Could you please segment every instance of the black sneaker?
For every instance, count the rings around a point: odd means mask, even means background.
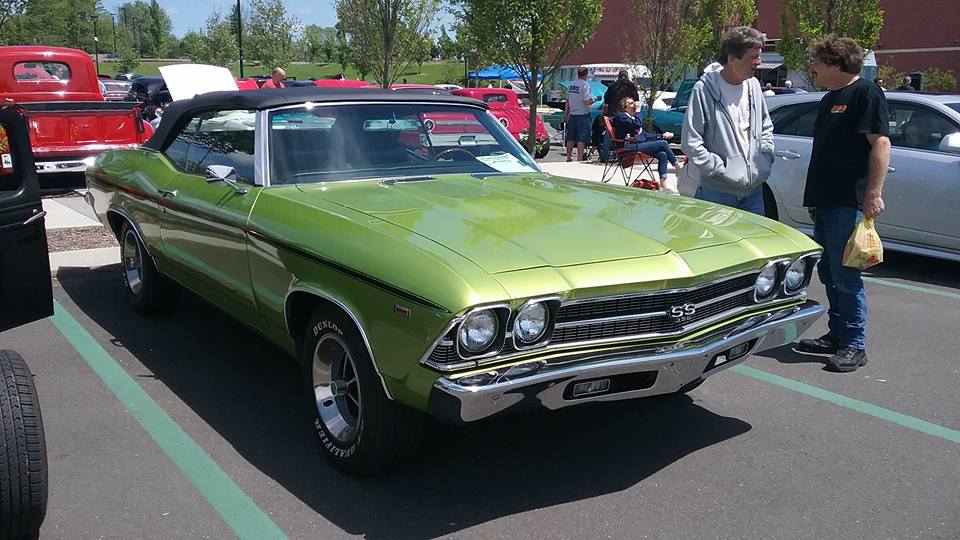
[[[857,349],[850,347],[841,347],[828,361],[825,368],[830,371],[841,372],[851,372],[856,370],[861,366],[867,365],[868,359],[864,349]]]
[[[811,353],[824,354],[836,354],[840,348],[836,339],[829,334],[826,334],[818,338],[812,339],[801,339],[796,348],[798,351]]]

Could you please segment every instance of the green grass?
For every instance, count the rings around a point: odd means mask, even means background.
[[[406,78],[408,83],[433,84],[449,82],[459,83],[463,77],[463,64],[458,62],[430,62],[423,64],[421,71],[415,64],[400,74],[398,81]],[[324,78],[339,74],[343,71],[338,64],[301,64],[297,63],[285,67],[288,77],[294,77],[299,80],[306,79],[313,77]],[[170,61],[158,61],[144,60],[134,73],[145,75],[159,75],[159,67],[175,63]],[[248,77],[255,75],[269,75],[270,69],[262,65],[244,63],[244,75]],[[116,63],[111,61],[101,61],[100,66],[100,72],[105,75],[116,76]],[[349,67],[344,73],[349,78],[356,79],[360,77],[354,68]],[[235,76],[239,75],[239,65],[235,63],[229,67]],[[372,81],[372,77],[368,74],[365,80]]]

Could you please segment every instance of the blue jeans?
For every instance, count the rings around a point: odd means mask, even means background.
[[[625,150],[630,151],[639,151],[654,157],[658,162],[658,172],[661,179],[666,178],[669,163],[677,166],[677,160],[667,141],[663,140],[654,140],[645,142],[629,142],[624,145]]]
[[[842,346],[864,349],[866,341],[867,309],[866,295],[860,270],[843,266],[842,261],[845,246],[858,222],[863,218],[862,213],[853,207],[817,207],[814,217],[814,231],[815,239],[824,249],[818,268],[819,277],[825,287],[829,304],[828,317],[829,335]]]
[[[728,206],[761,215],[765,215],[762,188],[757,188],[754,192],[743,197],[738,197],[737,195],[699,186],[695,194],[695,198]]]

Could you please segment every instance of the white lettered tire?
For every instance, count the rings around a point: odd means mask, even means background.
[[[355,476],[369,476],[384,472],[414,456],[419,449],[426,420],[422,413],[396,403],[388,398],[362,338],[352,321],[340,311],[321,308],[314,313],[303,337],[301,351],[307,400],[323,453],[341,470]]]

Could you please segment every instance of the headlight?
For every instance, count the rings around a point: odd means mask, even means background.
[[[547,328],[547,324],[549,315],[549,311],[543,303],[535,302],[524,306],[518,313],[513,326],[513,335],[516,340],[525,345],[529,345],[539,340],[544,334]]]
[[[800,258],[792,263],[788,268],[784,276],[784,285],[785,291],[789,294],[797,293],[803,286],[806,275],[806,261],[804,258]]]
[[[756,300],[762,300],[771,296],[776,289],[778,273],[778,268],[776,264],[769,264],[763,268],[756,281],[755,288],[755,296]]]
[[[467,316],[461,324],[458,333],[460,346],[469,353],[476,354],[482,353],[492,345],[497,336],[499,323],[495,311],[488,309],[476,311]]]

